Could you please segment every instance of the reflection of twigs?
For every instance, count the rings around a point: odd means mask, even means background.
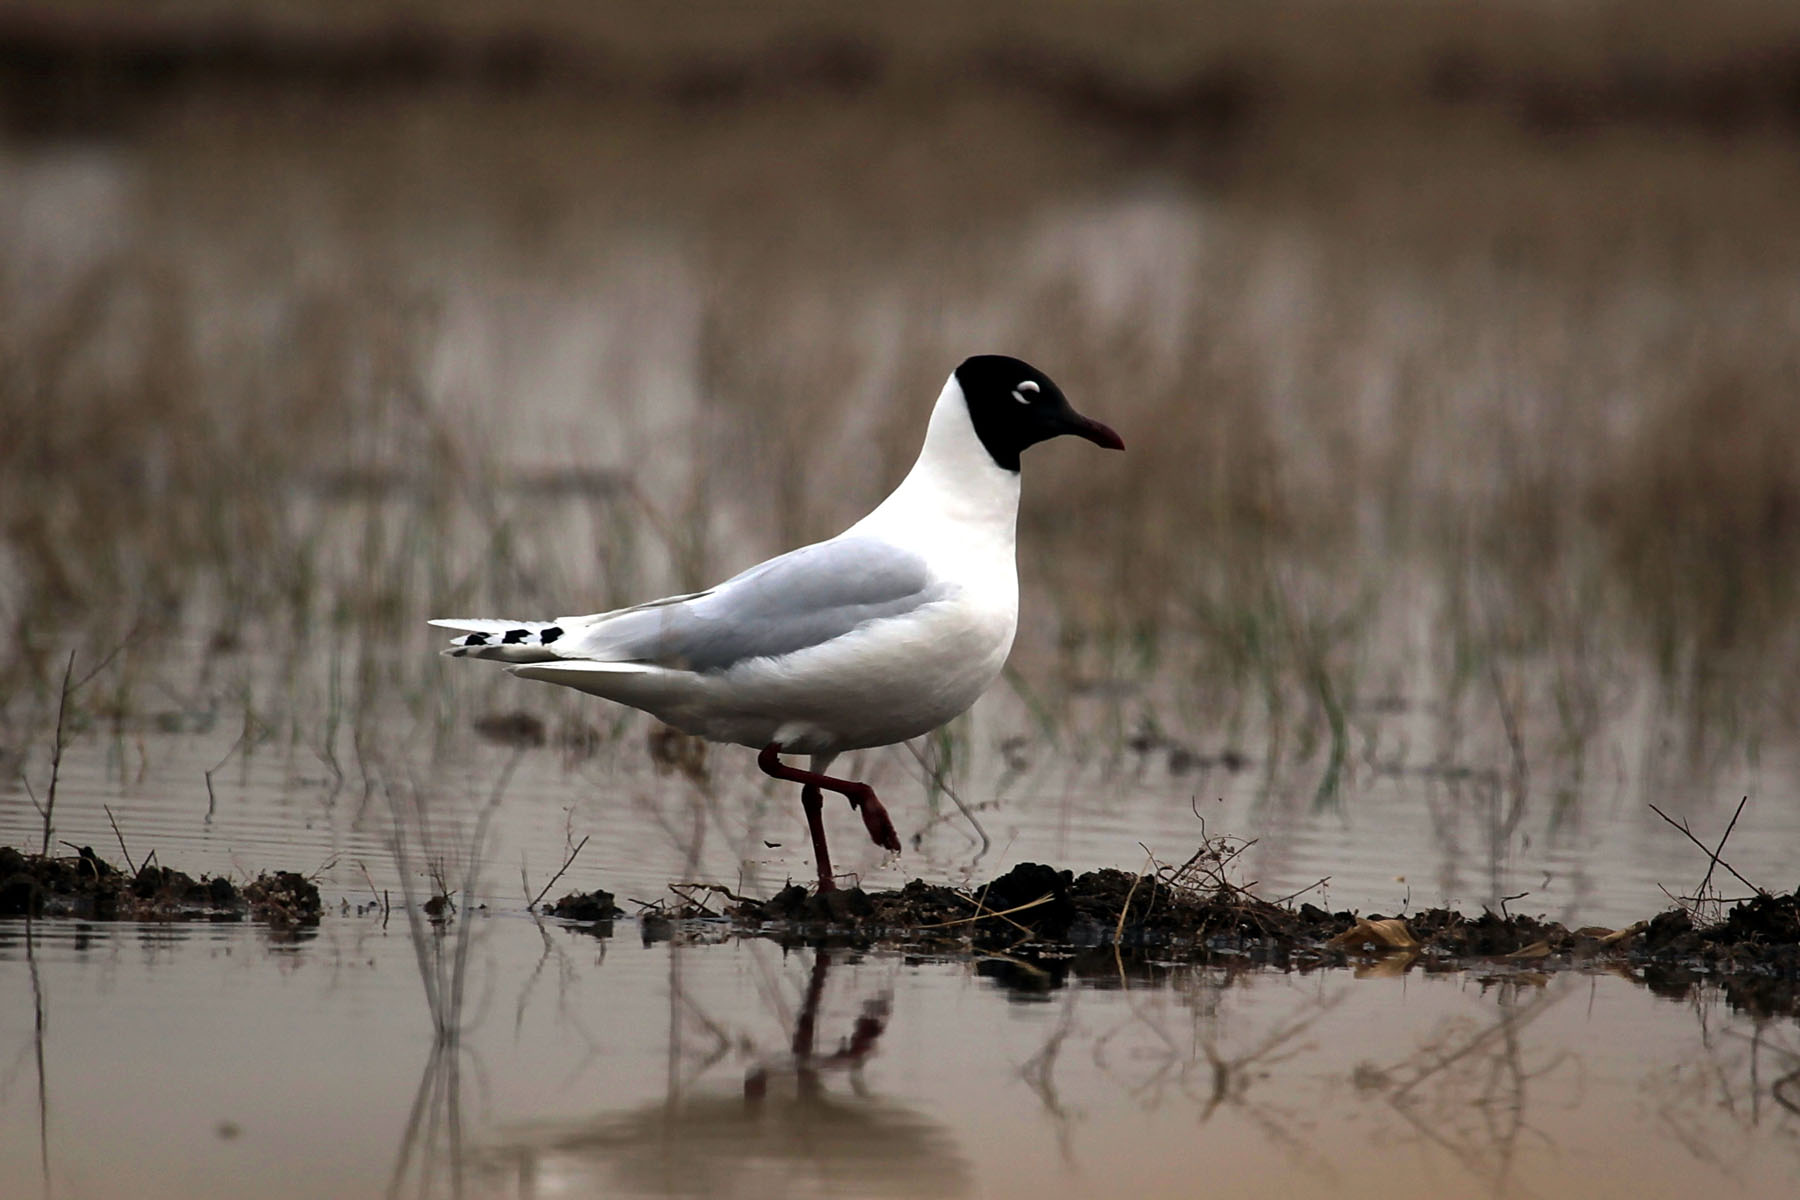
[[[1500,675],[1498,658],[1490,660],[1490,676],[1504,732],[1512,758],[1513,782],[1515,791],[1514,812],[1524,795],[1528,778],[1528,762],[1518,721]]]
[[[469,842],[461,889],[465,908],[446,962],[442,928],[427,929],[413,894],[407,827],[409,820],[419,826],[419,837],[425,838],[425,813],[416,782],[412,783],[412,812],[402,812],[391,788],[388,795],[396,810],[392,846],[402,883],[406,916],[434,1029],[433,1046],[408,1121],[388,1190],[389,1197],[396,1197],[407,1182],[415,1151],[420,1155],[416,1171],[419,1196],[437,1195],[434,1176],[440,1167],[439,1153],[447,1160],[451,1195],[462,1195],[463,1134],[460,1077],[466,984],[473,930],[469,919],[490,825],[524,750],[522,746],[505,765],[477,819]],[[442,858],[430,866],[435,880],[442,885]]]
[[[440,945],[424,927],[419,905],[414,902],[407,830],[407,815],[401,812],[390,787],[390,802],[396,805],[396,819],[392,847],[400,873],[407,918],[429,1010],[439,1040],[454,1040],[460,1033],[472,929],[465,919],[458,929],[450,966],[446,969]],[[466,908],[477,885],[489,828],[511,777],[527,748],[519,747],[505,765],[477,819],[468,849],[461,891]],[[417,791],[418,784],[412,783],[412,821],[418,824],[424,837],[425,811]],[[440,857],[429,868],[441,896],[446,895]]]
[[[1546,993],[1523,1008],[1505,1012],[1500,1020],[1473,1037],[1457,1049],[1439,1056],[1436,1061],[1418,1070],[1410,1080],[1395,1089],[1391,1098],[1397,1102],[1425,1081],[1457,1062],[1478,1051],[1497,1038],[1509,1037],[1537,1017],[1560,996],[1555,993]]]
[[[422,1154],[418,1172],[419,1196],[436,1195],[432,1183],[437,1165],[435,1158],[441,1147],[448,1153],[452,1195],[462,1194],[462,1126],[460,1084],[460,1048],[455,1040],[434,1042],[411,1109],[386,1196],[397,1197],[405,1183],[415,1148]]]
[[[965,804],[946,778],[927,764],[922,752],[910,741],[902,743],[925,773],[927,785],[936,787],[949,797],[979,837],[981,848],[973,858],[977,862],[990,851],[992,843],[990,837],[969,806]]]
[[[1202,1121],[1209,1119],[1221,1104],[1227,1102],[1242,1104],[1251,1066],[1268,1067],[1287,1060],[1303,1047],[1282,1053],[1297,1039],[1309,1032],[1322,1017],[1341,1003],[1346,993],[1340,992],[1334,996],[1315,1001],[1311,1011],[1302,1013],[1276,1025],[1251,1050],[1228,1059],[1221,1054],[1212,1038],[1203,1038],[1200,1044],[1212,1072],[1212,1090],[1201,1116]]]
[[[478,819],[469,850],[469,856],[462,891],[466,904],[470,903],[481,865],[482,855],[491,821],[501,802],[511,777],[528,748],[521,745],[509,759],[496,781],[487,803]],[[472,940],[469,926],[465,923],[458,934],[452,980],[452,1004],[454,1012],[461,1014],[468,956]]]
[[[575,1032],[587,1046],[587,1053],[576,1061],[572,1061],[564,1083],[572,1082],[591,1065],[598,1055],[600,1047],[598,1040],[588,1029],[581,1018],[579,1008],[570,1002],[570,990],[578,980],[577,969],[567,953],[552,938],[551,930],[538,915],[534,913],[533,922],[542,940],[543,950],[538,962],[519,991],[515,1006],[514,1027],[515,1036],[519,1033],[536,987],[546,968],[554,959],[559,982],[558,997],[558,1011],[561,1021]],[[604,963],[607,941],[598,940],[599,960]]]
[[[1246,1050],[1228,1054],[1213,1035],[1198,1028],[1178,1041],[1131,996],[1126,997],[1136,1023],[1156,1035],[1166,1051],[1159,1054],[1153,1048],[1134,1054],[1134,1059],[1162,1060],[1156,1071],[1136,1092],[1154,1088],[1159,1094],[1169,1081],[1197,1106],[1197,1118],[1204,1124],[1226,1105],[1248,1120],[1301,1168],[1320,1176],[1328,1185],[1325,1191],[1336,1193],[1337,1172],[1331,1162],[1292,1129],[1296,1117],[1275,1104],[1254,1099],[1248,1094],[1253,1083],[1268,1076],[1270,1068],[1306,1050],[1300,1042],[1324,1015],[1344,1000],[1343,992],[1334,996],[1313,998],[1303,1009],[1282,1019]],[[1193,977],[1205,988],[1230,986],[1209,984],[1202,975]],[[1154,1095],[1145,1097],[1151,1107],[1160,1101]],[[1206,1006],[1193,1005],[1195,1016],[1200,1016]]]
[[[1711,850],[1694,835],[1685,821],[1677,822],[1653,803],[1648,806],[1667,823],[1681,832],[1707,855],[1712,864],[1723,867],[1742,883],[1751,888],[1760,896],[1768,896],[1766,891],[1746,878],[1728,863],[1724,862],[1719,856],[1724,844],[1724,837],[1720,842],[1717,850]],[[1735,812],[1730,825],[1725,832],[1727,838],[1738,819]],[[1746,795],[1738,807],[1740,814],[1747,800]],[[1709,866],[1708,880],[1712,871]]]
[[[1074,1008],[1078,991],[1070,990],[1057,1027],[1039,1050],[1019,1068],[1019,1075],[1041,1102],[1053,1125],[1060,1153],[1066,1165],[1073,1169],[1075,1165],[1071,1136],[1072,1114],[1061,1101],[1054,1078],[1055,1069],[1061,1048],[1073,1028]]]
[[[1473,1174],[1491,1180],[1494,1195],[1507,1195],[1521,1138],[1530,1133],[1549,1139],[1527,1120],[1528,1083],[1559,1068],[1570,1056],[1557,1052],[1544,1065],[1528,1070],[1524,1060],[1523,1028],[1567,992],[1547,992],[1526,1006],[1516,1007],[1503,997],[1499,1020],[1448,1049],[1422,1049],[1415,1055],[1412,1078],[1386,1094],[1393,1111]],[[1458,1080],[1481,1085],[1474,1097],[1445,1096],[1444,1107],[1448,1120],[1433,1121],[1414,1092],[1425,1082],[1457,1064],[1465,1064],[1468,1069],[1445,1079],[1441,1087],[1455,1089]],[[1456,1115],[1471,1112],[1479,1116],[1480,1129],[1470,1129]]]
[[[134,877],[138,874],[138,869],[133,863],[124,839],[115,818],[108,805],[103,805],[103,809],[108,817],[111,826],[119,842],[123,856]]]
[[[563,875],[579,854],[591,835],[587,835],[573,848],[559,869],[536,895],[527,906],[528,911],[535,911],[536,906]]]
[[[40,1132],[40,1157],[41,1171],[46,1197],[50,1190],[50,1171],[48,1145],[48,1110],[44,1052],[46,1025],[46,1015],[42,989],[34,949],[33,921],[28,911],[25,923],[25,938],[34,1004],[34,1043],[38,1085],[37,1092]]]
[[[95,678],[108,666],[112,663],[137,635],[139,629],[133,629],[125,638],[109,652],[91,669],[71,685],[66,684],[67,676],[65,674],[65,685],[71,691],[79,691]],[[72,651],[70,658],[72,663],[74,655]]]
[[[1796,1115],[1800,1115],[1800,1067],[1774,1082],[1771,1088],[1771,1096],[1786,1109]]]
[[[222,768],[243,741],[243,735],[241,732],[239,738],[214,767],[203,770],[203,777],[208,798],[208,806],[202,822],[210,825],[216,810],[216,794],[213,783],[213,775]]]
[[[243,698],[244,712],[244,722],[238,736],[217,763],[202,772],[209,803],[202,823],[210,824],[214,817],[216,809],[216,795],[213,784],[213,776],[246,744],[254,745],[268,732],[266,724],[260,733],[253,734],[257,723],[251,704],[251,697],[246,693]],[[367,773],[365,768],[365,788],[367,785]]]

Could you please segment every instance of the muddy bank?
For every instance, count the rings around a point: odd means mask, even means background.
[[[121,870],[84,845],[75,854],[63,856],[31,854],[0,846],[0,916],[63,916],[105,920],[255,920],[279,927],[317,925],[323,910],[317,886],[295,872],[264,873],[242,886],[224,877],[193,877],[174,869],[147,862],[133,870]]]
[[[1800,1013],[1800,893],[1760,896],[1729,909],[1718,922],[1697,922],[1686,910],[1672,909],[1619,929],[1568,926],[1533,915],[1485,912],[1472,916],[1441,908],[1394,916],[1328,911],[1310,903],[1276,904],[1226,882],[1203,887],[1110,869],[1081,874],[1026,862],[979,888],[963,890],[915,881],[896,891],[868,892],[855,888],[820,894],[796,885],[760,902],[716,889],[684,889],[685,902],[644,912],[646,937],[681,919],[727,919],[740,930],[789,942],[901,945],[926,950],[1004,952],[1026,990],[1058,986],[1069,975],[1105,979],[1134,966],[1202,961],[1290,970],[1379,965],[1386,971],[1494,969],[1530,976],[1574,968],[1620,969],[1660,994],[1681,997],[1702,981],[1718,983],[1732,1006],[1759,1014]],[[566,897],[557,911],[578,912],[582,897]]]
[[[1376,968],[1384,972],[1485,969],[1547,980],[1553,972],[1575,968],[1618,970],[1669,998],[1685,997],[1699,983],[1716,983],[1732,1006],[1759,1015],[1800,1015],[1800,889],[1785,895],[1764,893],[1704,922],[1676,907],[1619,929],[1568,926],[1533,915],[1485,912],[1472,916],[1439,907],[1395,916],[1327,910],[1310,903],[1274,903],[1222,879],[1216,868],[1195,877],[1170,869],[1138,875],[1110,868],[1081,874],[1025,862],[982,886],[965,890],[915,880],[898,890],[869,892],[854,887],[821,894],[794,884],[761,901],[715,886],[677,886],[678,902],[637,912],[646,941],[674,936],[681,922],[707,921],[790,944],[876,945],[938,953],[1005,954],[982,964],[984,971],[1025,992],[1062,986],[1070,977],[1099,982],[1193,961],[1300,971],[1332,967]],[[316,926],[323,912],[318,888],[294,872],[265,873],[242,885],[222,877],[196,877],[152,863],[122,871],[86,846],[69,855],[36,855],[0,846],[0,917],[32,915],[107,920],[254,920],[277,927]],[[621,911],[610,892],[566,894],[548,913],[607,936]]]

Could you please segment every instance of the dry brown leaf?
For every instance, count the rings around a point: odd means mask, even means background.
[[[1391,953],[1385,953],[1378,958],[1356,965],[1353,975],[1358,979],[1392,978],[1404,975],[1420,957],[1420,952],[1417,948]]]
[[[1507,958],[1516,959],[1546,957],[1552,952],[1546,940],[1539,940],[1506,955]]]
[[[1402,918],[1389,918],[1378,920],[1358,918],[1354,926],[1329,940],[1326,945],[1335,948],[1358,948],[1371,945],[1379,949],[1416,949],[1419,945]]]

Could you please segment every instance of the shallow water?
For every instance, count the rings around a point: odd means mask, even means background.
[[[1800,1171],[1800,1041],[1790,1021],[1758,1026],[1709,994],[1673,1002],[1620,975],[1325,970],[1309,974],[1100,964],[1088,978],[999,958],[965,961],[876,952],[789,950],[761,941],[647,941],[633,920],[602,937],[501,912],[474,916],[459,1049],[437,1052],[412,941],[400,917],[334,915],[294,940],[246,925],[0,924],[0,1043],[7,1060],[0,1096],[0,1175],[10,1196],[240,1196],[248,1180],[270,1198],[380,1194],[716,1196],[1174,1196],[1205,1189],[1236,1196],[1783,1196]],[[425,943],[453,956],[455,933]]]
[[[870,844],[847,806],[827,806],[835,866],[869,888],[896,888],[909,879],[978,884],[1025,860],[1080,870],[1185,861],[1207,832],[1253,839],[1236,879],[1272,899],[1298,892],[1327,907],[1391,913],[1443,905],[1474,913],[1513,896],[1509,907],[1579,925],[1624,926],[1670,906],[1669,892],[1689,893],[1705,871],[1705,855],[1646,808],[1655,801],[1716,843],[1742,790],[1757,793],[1733,833],[1726,859],[1749,879],[1785,888],[1800,837],[1800,805],[1777,802],[1761,770],[1699,797],[1670,789],[1600,786],[1537,803],[1506,827],[1509,794],[1498,780],[1441,780],[1363,772],[1337,804],[1271,785],[1257,765],[1170,772],[1165,752],[1123,749],[1085,760],[1083,745],[994,748],[1023,723],[1003,685],[977,708],[956,786],[989,843],[946,797],[929,798],[921,768],[903,748],[851,756],[844,763],[884,794],[907,848],[895,857]],[[317,875],[328,901],[368,902],[374,889],[403,894],[391,840],[397,812],[417,844],[419,889],[430,866],[459,888],[475,818],[501,790],[474,890],[479,898],[516,908],[546,885],[577,843],[587,840],[549,898],[600,887],[643,904],[670,899],[669,883],[705,881],[758,897],[812,876],[811,852],[796,795],[759,775],[749,750],[712,748],[703,780],[655,769],[645,743],[649,722],[630,722],[618,742],[583,761],[552,747],[520,751],[479,745],[459,751],[453,768],[407,758],[406,799],[396,801],[394,781],[348,766],[341,782],[308,746],[232,754],[236,730],[79,735],[64,753],[55,812],[55,839],[124,862],[108,809],[134,863],[149,856],[184,871],[246,878],[276,868]],[[0,787],[0,843],[36,850],[42,831],[34,790]],[[498,686],[528,702],[541,686],[503,679]],[[442,684],[450,692],[468,664],[446,660]]]

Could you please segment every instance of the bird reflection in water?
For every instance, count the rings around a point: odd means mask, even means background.
[[[892,1014],[886,994],[866,998],[847,1034],[821,1053],[820,1013],[833,963],[829,951],[815,951],[804,999],[785,1052],[758,1060],[735,1090],[672,1090],[668,1099],[574,1123],[546,1124],[521,1131],[482,1154],[485,1175],[527,1196],[551,1185],[564,1194],[733,1197],[856,1196],[954,1197],[971,1191],[971,1169],[948,1127],[916,1108],[872,1093],[861,1070],[876,1052]],[[842,1074],[845,1086],[830,1085],[831,1076]]]
[[[791,1074],[798,1095],[823,1096],[823,1073],[832,1070],[848,1070],[851,1087],[860,1098],[869,1096],[860,1068],[873,1053],[891,1015],[891,998],[885,994],[867,998],[850,1034],[833,1054],[820,1057],[816,1050],[818,1012],[831,964],[829,951],[816,951],[804,1003],[794,1026],[790,1062],[776,1066],[761,1063],[747,1073],[744,1085],[745,1099],[759,1103],[767,1099],[772,1080],[780,1074]]]

